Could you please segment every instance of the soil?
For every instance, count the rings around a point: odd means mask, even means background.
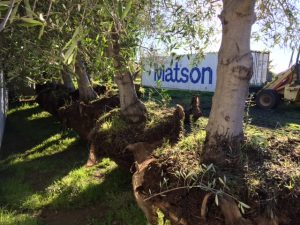
[[[65,127],[71,128],[76,131],[83,140],[88,140],[88,135],[95,125],[97,120],[101,115],[106,113],[119,106],[119,99],[117,95],[110,96],[112,97],[105,96],[92,102],[88,104],[81,102],[77,101],[70,105],[67,105],[63,107],[59,108],[58,113]]]
[[[42,108],[53,115],[57,117],[58,115],[58,109],[63,106],[68,102],[72,102],[72,98],[68,90],[62,85],[51,83],[47,83],[45,84],[41,84],[36,86],[36,91],[37,95],[36,100],[37,102],[40,106]]]
[[[37,102],[41,107],[42,108],[50,113],[55,116],[59,118],[59,114],[58,112],[59,108],[79,100],[79,90],[75,90],[74,92],[71,92],[66,88],[63,85],[55,83],[46,83],[44,84],[37,84],[36,89],[36,93],[37,95],[36,100]],[[104,94],[106,91],[106,87],[104,86],[98,86],[100,85],[93,87],[97,94],[100,95]]]
[[[208,198],[206,220],[200,216],[201,207],[205,195],[213,190],[224,190],[224,185],[217,180],[226,176],[227,180],[226,184],[230,189],[225,189],[225,192],[237,198],[251,207],[242,217],[249,219],[235,224],[287,224],[294,225],[299,224],[300,218],[300,188],[299,173],[300,169],[299,162],[300,142],[300,138],[290,139],[286,138],[281,140],[270,139],[270,146],[265,149],[250,148],[246,149],[245,154],[247,161],[242,162],[238,168],[215,168],[216,172],[205,172],[195,169],[201,167],[198,162],[200,161],[200,150],[181,151],[177,149],[170,150],[169,153],[162,155],[156,155],[155,160],[148,165],[143,176],[143,183],[138,189],[144,199],[150,198],[148,202],[162,210],[167,218],[171,219],[170,213],[175,213],[177,219],[181,219],[187,223],[172,220],[173,224],[188,224],[190,225],[201,224],[213,225],[218,224],[225,224],[224,217],[216,202],[214,193]],[[205,189],[193,188],[187,186],[198,185],[201,183],[207,184],[216,182],[215,186]],[[163,195],[154,195],[166,191]],[[219,194],[219,205],[222,198]],[[286,187],[289,183],[292,187]],[[190,174],[196,174],[194,177]]]
[[[40,217],[43,224],[48,225],[86,225],[91,223],[95,219],[99,220],[105,216],[105,213],[108,209],[104,206],[100,204],[96,204],[98,205],[88,206],[84,208],[76,209],[70,209],[55,211],[57,210],[48,209],[44,209],[41,214]]]
[[[134,162],[134,157],[133,152],[126,148],[128,145],[136,143],[143,143],[154,144],[155,148],[167,143],[171,145],[177,143],[183,131],[183,123],[184,113],[182,108],[178,106],[177,108],[159,108],[158,105],[150,103],[146,106],[148,111],[147,119],[144,123],[133,124],[127,121],[122,116],[118,110],[114,110],[106,114],[99,118],[96,126],[90,134],[89,139],[97,157],[104,156],[108,156],[121,166],[127,169],[131,167]],[[103,126],[108,124],[112,126],[107,129]]]
[[[91,150],[97,157],[108,156],[125,169],[130,169],[138,156],[127,146],[143,147],[146,152],[142,158],[146,159],[150,154],[154,160],[146,166],[141,185],[136,189],[150,205],[160,208],[167,218],[172,220],[172,225],[192,225],[201,224],[214,225],[229,224],[256,224],[261,225],[270,224],[274,225],[283,224],[297,225],[300,218],[300,189],[299,170],[300,140],[297,136],[293,139],[268,139],[269,144],[265,149],[257,146],[246,146],[240,164],[235,167],[211,167],[200,165],[201,157],[201,147],[182,151],[176,145],[183,131],[183,123],[184,113],[179,112],[178,109],[162,108],[155,106],[147,105],[148,113],[146,122],[137,124],[128,123],[117,108],[119,104],[116,96],[102,98],[87,105],[77,102],[57,110],[62,104],[61,100],[56,101],[56,96],[46,91],[48,97],[41,95],[40,104],[51,113],[59,115],[66,126],[74,129],[84,139],[91,143]],[[254,114],[261,111],[251,107],[250,115],[253,124],[270,128],[275,128],[282,125],[274,124],[273,119],[280,115],[275,111],[264,111],[257,115]],[[224,212],[224,206],[232,209],[241,202],[248,204],[251,208],[244,207],[245,213],[242,217],[236,214],[239,220],[234,219],[235,223],[229,223]],[[284,119],[284,123],[298,121],[297,117]],[[208,209],[204,216],[200,214],[203,204]],[[208,199],[207,204],[204,204],[208,193],[213,193]],[[228,198],[234,199],[233,204],[229,204]],[[59,224],[66,224],[60,217]],[[57,99],[65,99],[62,93]],[[265,117],[271,117],[271,119],[266,122]],[[207,114],[205,108],[203,114]],[[296,130],[294,134],[300,134]],[[163,191],[165,195],[159,195]],[[152,154],[153,149],[157,150]],[[48,218],[57,216],[52,215]]]

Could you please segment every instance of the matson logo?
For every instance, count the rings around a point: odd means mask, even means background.
[[[160,80],[164,82],[185,83],[191,82],[194,84],[204,84],[206,80],[207,85],[208,84],[212,84],[213,80],[213,71],[211,67],[194,67],[190,69],[186,67],[180,67],[178,62],[176,62],[174,67],[169,67],[165,69],[161,68],[162,69],[156,69],[154,72],[154,81],[158,81]]]
[[[177,58],[172,57],[172,56],[153,59],[145,59],[143,63],[142,81],[142,85],[147,87],[151,87],[171,89],[184,90],[207,91],[213,92],[215,90],[216,82],[216,71],[218,59],[217,54],[213,53],[207,53],[204,58],[199,60],[196,55],[182,55]]]
[[[143,61],[142,85],[148,87],[162,88],[178,90],[206,91],[211,92],[215,92],[217,77],[218,53],[207,53],[200,61],[196,55],[182,55],[177,58],[170,56],[169,57],[145,58]],[[267,70],[268,72],[269,53],[259,52],[252,52],[254,61],[253,68],[254,73],[250,82],[251,85],[263,85],[266,80]]]

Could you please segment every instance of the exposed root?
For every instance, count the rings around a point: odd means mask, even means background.
[[[223,215],[225,219],[225,224],[228,225],[252,225],[254,224],[250,221],[243,218],[238,207],[233,199],[228,197],[221,197],[220,200],[220,207]]]
[[[86,165],[87,167],[91,167],[95,165],[98,161],[98,160],[95,153],[95,149],[93,144],[90,145],[90,146],[88,159]]]
[[[140,164],[146,160],[149,159],[154,149],[158,147],[162,144],[162,140],[158,141],[157,141],[151,144],[150,144],[146,142],[138,142],[133,144],[129,144],[124,150],[125,151],[129,151],[133,153],[135,161],[139,164]]]
[[[201,207],[201,211],[200,216],[201,214],[201,219],[205,221],[206,219],[207,209],[207,205],[209,197],[213,194],[212,193],[208,193],[204,196]]]
[[[142,186],[144,182],[144,175],[150,164],[154,162],[156,160],[153,158],[149,158],[144,161],[145,162],[140,163],[136,162],[136,171],[133,175],[132,180],[133,189],[135,198],[138,205],[142,210],[144,213],[146,217],[148,222],[152,225],[157,225],[158,223],[157,210],[159,209],[165,214],[167,218],[171,220],[172,224],[173,225],[188,225],[187,221],[186,221],[182,218],[178,216],[176,211],[172,210],[172,208],[168,202],[161,201],[157,201],[153,202],[150,200],[146,200],[145,197],[145,193],[143,193],[143,189]]]
[[[148,221],[151,225],[156,225],[158,220],[156,212],[157,208],[149,201],[145,201],[144,199],[144,195],[141,188],[143,183],[144,183],[144,177],[145,171],[148,167],[148,165],[152,163],[155,160],[152,158],[150,158],[141,163],[136,163],[136,172],[133,174],[132,179],[133,190],[136,201],[139,207],[141,208],[145,215]]]
[[[203,114],[201,110],[200,101],[200,97],[196,95],[194,95],[191,100],[190,108],[185,111],[185,124],[189,124],[190,122],[190,116],[192,116],[192,118],[193,122],[197,121]]]
[[[266,216],[259,216],[257,219],[257,225],[279,225],[279,221],[277,216],[276,216],[273,218],[269,218]]]

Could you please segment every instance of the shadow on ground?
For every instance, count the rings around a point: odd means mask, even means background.
[[[300,106],[295,105],[286,103],[281,103],[277,108],[270,110],[264,110],[257,107],[251,107],[250,110],[250,114],[251,124],[258,126],[263,127],[274,129],[283,128],[293,124],[298,125],[300,125]]]
[[[36,221],[35,225],[75,225],[147,225],[143,214],[137,206],[132,193],[131,180],[131,174],[120,169],[115,163],[108,159],[104,159],[93,168],[86,168],[85,164],[88,156],[88,149],[86,144],[80,141],[75,133],[68,131],[62,132],[61,125],[50,115],[44,112],[35,105],[14,108],[9,112],[0,162],[0,216],[2,212],[1,209],[8,210],[13,216],[11,221],[3,221],[4,225],[12,224],[21,215],[25,214]],[[18,225],[25,225],[32,224],[25,220]]]
[[[68,197],[68,204],[64,206],[65,199],[69,196],[70,190],[66,189],[47,207],[42,210],[40,217],[42,222],[47,225],[62,225],[60,224],[69,225],[113,225],[146,225],[147,222],[143,214],[136,205],[131,189],[131,176],[129,173],[125,172],[118,168],[116,168],[107,174],[100,177],[97,176],[97,171],[95,171],[94,179],[99,179],[104,180],[99,184],[89,185],[84,191],[73,198],[72,197]],[[53,208],[54,205],[62,207],[60,210]],[[89,199],[88,205],[85,199]]]
[[[49,114],[39,118],[31,119],[32,115],[35,115],[42,112],[40,108],[35,105],[25,105],[27,106],[22,106],[17,110],[11,110],[8,114],[6,122],[5,129],[2,146],[0,150],[0,159],[3,159],[14,153],[21,153],[26,151],[41,143],[46,139],[50,137],[60,131],[61,129],[58,122]]]

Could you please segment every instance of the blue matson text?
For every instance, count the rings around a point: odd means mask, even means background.
[[[190,70],[186,67],[182,67],[182,68],[178,66],[178,62],[177,61],[174,68],[168,67],[170,68],[155,70],[154,75],[154,81],[158,81],[160,80],[164,82],[166,82],[187,83],[190,79],[191,82],[195,84],[199,83],[204,84],[205,80],[205,76],[207,77],[208,75],[208,84],[212,84],[213,71],[211,67],[194,67]]]

